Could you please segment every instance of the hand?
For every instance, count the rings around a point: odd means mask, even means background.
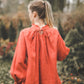
[[[22,84],[22,80],[20,80],[15,74],[16,79],[14,83],[15,84]]]
[[[14,84],[17,84],[17,82],[14,82]]]
[[[21,81],[16,82],[15,80],[14,84],[22,84],[22,81]]]

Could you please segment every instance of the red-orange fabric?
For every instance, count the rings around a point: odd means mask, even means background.
[[[57,61],[61,61],[65,59],[69,53],[71,49],[66,46],[64,41],[59,33],[60,32],[56,29],[54,28],[50,28],[48,27],[50,26],[46,25],[40,29],[41,28],[37,25],[35,24],[31,24],[33,25],[29,28],[22,29],[19,36],[16,47],[14,55],[11,66],[10,71],[10,73],[14,80],[15,81],[14,84],[62,84],[60,78],[58,74],[57,67]],[[43,33],[41,34],[40,32],[42,29]],[[25,57],[28,56],[28,58]],[[27,58],[27,63],[26,61]]]

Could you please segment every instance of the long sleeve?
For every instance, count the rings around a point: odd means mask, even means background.
[[[57,48],[57,60],[60,61],[64,60],[69,53],[70,52],[70,48],[69,48],[66,46],[64,41],[61,36],[59,32],[58,31],[58,35]]]
[[[19,82],[24,81],[26,77],[26,74],[27,64],[25,63],[26,59],[26,45],[24,37],[24,35],[23,31],[21,31],[18,39],[15,51],[14,55],[11,66],[10,71],[11,76],[12,76],[16,83],[17,81],[18,83],[19,84]]]

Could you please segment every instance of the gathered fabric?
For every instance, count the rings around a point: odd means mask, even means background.
[[[59,33],[59,31],[57,29],[53,28],[51,28],[47,25],[43,26],[40,30],[40,27],[38,25],[34,24],[32,24],[32,26],[28,28],[26,28],[22,30],[21,30],[17,43],[14,55],[11,66],[10,71],[11,76],[12,76],[15,81],[14,83],[21,84],[61,84],[61,82],[60,78],[58,74],[57,67],[57,61],[62,61],[66,58],[70,51],[70,50],[71,49],[66,46],[64,41]]]

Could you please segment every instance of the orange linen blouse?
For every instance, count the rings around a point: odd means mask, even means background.
[[[22,29],[19,35],[19,36],[16,47],[14,55],[11,66],[10,71],[10,73],[14,80],[14,84],[61,84],[61,82],[60,78],[58,74],[57,67],[57,61],[61,61],[65,59],[69,53],[71,49],[66,46],[64,41],[59,33],[59,31],[57,29],[53,28],[49,28],[49,26],[47,25],[43,26],[41,30],[38,25],[35,24],[32,24],[32,26],[28,28]]]

